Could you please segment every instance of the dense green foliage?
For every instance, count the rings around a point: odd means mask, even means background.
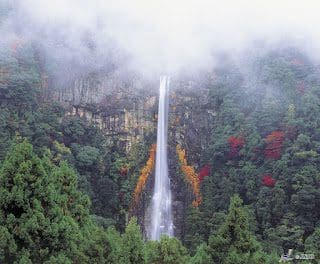
[[[14,143],[5,160],[0,171],[0,239],[0,260],[4,263],[124,263],[132,264],[145,263],[185,263],[188,259],[187,249],[182,246],[181,242],[174,238],[163,237],[159,242],[152,241],[147,244],[143,241],[140,229],[135,218],[132,218],[122,236],[112,227],[105,230],[97,226],[92,220],[89,214],[89,198],[77,189],[77,180],[75,172],[64,162],[57,166],[52,161],[52,156],[49,151],[46,156],[41,159],[33,151],[32,145],[24,141],[20,143]]]
[[[186,227],[183,241],[193,249],[202,241],[208,241],[208,234],[218,232],[217,222],[222,222],[227,209],[228,201],[232,195],[239,194],[246,206],[249,218],[250,228],[261,242],[264,250],[270,253],[275,251],[278,255],[292,248],[296,252],[303,252],[311,248],[319,227],[320,199],[319,184],[320,169],[319,148],[320,82],[318,69],[302,54],[293,49],[268,53],[264,57],[253,58],[251,64],[245,65],[246,69],[237,68],[231,61],[226,60],[216,71],[215,79],[207,80],[205,86],[209,91],[208,102],[201,110],[206,116],[209,111],[212,115],[207,134],[208,138],[206,145],[202,150],[200,159],[195,159],[200,167],[209,164],[212,173],[201,182],[203,202],[196,212],[191,208],[187,214]],[[192,152],[194,141],[186,142],[187,149]],[[195,124],[185,119],[186,124],[192,129]],[[320,251],[313,246],[314,254]]]
[[[147,160],[151,139],[144,138],[127,152],[120,145],[116,135],[106,135],[94,121],[70,113],[70,109],[64,104],[46,101],[43,92],[45,70],[33,45],[19,39],[13,39],[11,44],[1,46],[0,57],[0,262],[9,263],[208,263],[276,263],[281,254],[291,249],[296,253],[313,253],[319,260],[320,256],[320,88],[319,69],[300,53],[294,50],[268,53],[251,59],[245,69],[238,68],[224,57],[224,62],[200,82],[202,93],[191,95],[195,100],[187,101],[182,129],[186,129],[184,146],[187,150],[189,161],[199,168],[206,166],[212,168],[201,180],[202,204],[196,208],[189,206],[193,194],[185,185],[177,196],[186,206],[186,218],[181,220],[181,241],[175,238],[162,237],[160,241],[145,242],[136,219],[128,221],[132,195],[140,170]],[[172,176],[180,179],[181,171]],[[188,118],[197,112],[198,118]],[[205,97],[205,103],[201,103],[200,96]],[[201,131],[201,137],[192,136],[193,131],[195,136]]]
[[[226,221],[219,227],[220,228],[209,237],[209,251],[211,254],[212,258],[215,263],[265,263],[269,262],[266,255],[263,254],[259,245],[249,230],[249,221],[245,211],[242,207],[242,201],[237,195],[232,198]]]
[[[0,51],[0,164],[3,160],[15,136],[19,135],[28,139],[32,144],[36,153],[41,156],[50,148],[53,157],[53,161],[56,165],[65,160],[75,169],[78,176],[80,188],[89,194],[93,205],[91,209],[95,219],[104,226],[115,224],[120,230],[124,231],[126,215],[131,201],[131,197],[140,168],[145,161],[149,147],[143,142],[135,144],[131,149],[130,153],[126,153],[117,143],[116,138],[107,138],[96,125],[85,118],[77,115],[73,116],[67,114],[69,109],[56,102],[43,102],[44,93],[43,86],[45,70],[41,65],[39,57],[32,46],[19,39],[14,39]],[[128,170],[127,175],[120,175],[123,167]]]
[[[1,239],[1,261],[5,263],[72,263],[76,260],[82,263],[100,263],[100,259],[104,258],[105,251],[108,247],[107,243],[103,244],[104,240],[100,232],[90,219],[89,212],[89,198],[77,190],[77,179],[75,173],[64,163],[56,167],[50,160],[50,156],[41,159],[35,155],[30,144],[25,141],[13,145],[2,166],[0,173],[0,217]]]

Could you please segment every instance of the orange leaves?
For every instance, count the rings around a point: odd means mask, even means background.
[[[177,145],[176,148],[176,152],[178,156],[179,160],[181,164],[181,169],[184,174],[186,178],[188,183],[192,186],[193,192],[195,196],[195,200],[191,203],[193,207],[198,207],[201,203],[202,200],[200,190],[200,182],[198,176],[198,175],[193,167],[188,165],[187,163],[185,150],[179,145]]]
[[[153,144],[150,149],[149,156],[149,158],[146,164],[141,171],[141,173],[134,191],[133,197],[134,203],[135,206],[138,202],[140,197],[140,195],[144,187],[149,176],[153,170],[155,162],[155,156],[156,148],[156,144]]]
[[[264,153],[266,158],[273,159],[279,159],[281,156],[281,149],[284,139],[285,141],[285,136],[283,132],[279,131],[274,131],[266,137],[265,141],[266,143],[266,145]]]
[[[188,183],[191,185],[195,198],[192,204],[194,207],[198,207],[201,203],[202,199],[200,191],[200,183],[198,175],[193,167],[188,165],[187,163],[185,150],[179,145],[177,145],[176,150],[179,160],[181,164],[181,169],[185,176]],[[142,168],[141,173],[134,191],[133,198],[133,205],[131,209],[135,207],[138,203],[140,198],[141,193],[144,187],[149,176],[154,168],[155,162],[156,144],[153,144],[150,149],[149,158],[145,166]]]

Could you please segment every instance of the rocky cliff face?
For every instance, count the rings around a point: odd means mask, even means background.
[[[157,106],[158,82],[151,83],[133,74],[123,75],[119,73],[107,74],[97,73],[80,76],[62,86],[62,88],[47,92],[47,99],[53,98],[62,103],[67,107],[69,115],[78,115],[85,118],[102,129],[109,139],[129,151],[131,146],[149,135],[155,138],[157,121]],[[201,162],[200,155],[202,150],[208,142],[208,138],[199,135],[207,135],[215,117],[215,113],[208,108],[208,91],[202,88],[202,83],[198,79],[194,78],[187,81],[173,80],[170,95],[168,148],[169,156],[169,172],[173,197],[173,210],[176,237],[183,237],[184,231],[183,225],[186,209],[191,203],[194,198],[190,187],[186,182],[185,177],[181,172],[175,148],[178,143],[186,149],[188,156],[188,162],[197,169]],[[139,206],[134,213],[138,216],[140,224],[147,226],[150,221],[149,210],[153,188],[154,176],[150,175],[141,198]]]
[[[51,84],[50,87],[59,87],[49,90],[48,81],[45,75],[43,79],[43,84],[45,100],[55,100],[63,104],[68,110],[68,115],[77,115],[85,118],[100,128],[108,137],[111,141],[115,141],[128,152],[132,145],[143,139],[146,135],[153,134],[156,127],[156,121],[157,89],[155,89],[153,84],[132,73],[126,75],[114,72],[112,74],[94,73],[78,76],[72,80],[63,82],[60,87],[58,80]]]
[[[197,171],[201,165],[201,154],[203,150],[208,143],[210,137],[202,135],[208,135],[216,114],[209,110],[208,94],[208,90],[204,89],[199,86],[200,80],[195,78],[188,81],[177,81],[173,87],[171,97],[169,121],[169,172],[171,180],[171,185],[173,196],[173,208],[175,231],[175,237],[183,238],[185,231],[184,225],[186,216],[187,208],[191,206],[194,197],[191,186],[186,182],[186,177],[182,172],[180,166],[180,162],[177,156],[176,149],[177,144],[181,145],[186,151],[186,157],[190,165]]]

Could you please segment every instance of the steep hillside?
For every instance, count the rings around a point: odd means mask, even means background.
[[[248,55],[245,63],[222,56],[217,66],[205,72],[173,76],[170,90],[169,139],[169,171],[174,199],[173,203],[175,234],[193,253],[202,242],[207,243],[225,221],[230,198],[237,193],[245,203],[245,212],[249,215],[250,229],[268,252],[276,251],[280,253],[291,248],[303,252],[311,245],[318,228],[320,216],[319,169],[320,139],[319,135],[320,70],[300,51],[293,49],[284,49],[254,56]],[[150,221],[148,213],[153,183],[154,153],[151,147],[156,141],[157,80],[151,82],[136,74],[113,71],[87,72],[68,80],[55,79],[43,62],[42,56],[32,44],[18,41],[2,50],[0,63],[1,147],[1,158],[2,162],[14,137],[25,137],[32,143],[37,154],[43,157],[50,149],[53,162],[59,164],[66,159],[76,170],[81,189],[88,193],[92,201],[91,213],[96,221],[106,227],[112,225],[123,231],[130,216],[136,215],[143,228]]]

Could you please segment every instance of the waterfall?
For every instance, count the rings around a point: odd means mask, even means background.
[[[168,92],[170,80],[168,76],[160,76],[160,90],[159,101],[158,116],[157,139],[156,161],[155,182],[154,191],[152,199],[152,215],[150,231],[150,240],[159,240],[162,233],[173,237],[173,227],[171,203],[172,203],[170,187],[170,182],[168,174],[167,151],[168,116]]]

